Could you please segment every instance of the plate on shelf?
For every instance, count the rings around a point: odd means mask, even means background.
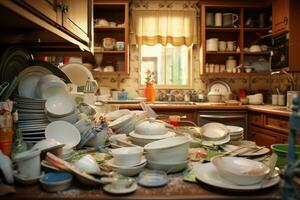
[[[280,181],[280,177],[278,176],[273,178],[269,180],[264,180],[264,183],[260,183],[251,185],[236,185],[230,182],[223,178],[219,175],[217,170],[213,164],[211,163],[200,164],[202,163],[194,165],[193,170],[194,173],[197,179],[202,182],[209,185],[227,190],[244,191],[250,191],[259,190],[271,187],[277,185]]]
[[[222,81],[214,81],[209,85],[208,90],[209,91],[217,91],[228,99],[228,98],[231,93],[231,89],[230,87],[226,82]]]

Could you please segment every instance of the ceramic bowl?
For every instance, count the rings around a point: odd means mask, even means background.
[[[217,170],[221,177],[235,184],[240,185],[249,185],[256,184],[262,181],[263,178],[270,172],[270,168],[268,167],[264,164],[260,162],[244,158],[234,157],[216,157],[212,159],[213,166],[214,165],[217,169]]]
[[[140,162],[142,157],[143,152],[143,148],[139,147],[121,147],[123,148],[112,149],[112,154],[114,158],[114,164],[121,166],[134,166]]]
[[[50,173],[46,174],[40,178],[40,182],[42,186],[43,189],[48,192],[56,192],[68,189],[71,185],[72,180],[73,176],[69,173],[61,172],[57,172],[55,173]]]
[[[147,163],[145,161],[143,164],[135,166],[112,166],[113,170],[117,172],[122,175],[127,176],[135,176],[139,174],[145,167]]]
[[[130,114],[123,115],[123,116],[115,120],[109,124],[110,127],[115,130],[121,128],[121,127],[126,125],[128,123],[134,118],[134,114],[130,113]]]
[[[167,129],[166,128],[162,123],[158,122],[156,122],[155,118],[149,118],[148,120],[143,122],[136,126],[135,133],[143,135],[162,135],[167,133]]]
[[[271,147],[272,151],[278,155],[278,157],[276,165],[277,166],[280,168],[283,168],[288,162],[288,144],[272,144]],[[300,157],[300,145],[296,145],[295,153],[296,157],[296,159],[299,159]]]
[[[139,146],[144,146],[148,144],[156,141],[159,140],[172,137],[175,136],[175,133],[170,131],[165,134],[161,135],[146,135],[136,134],[135,131],[133,131],[129,133],[130,139],[133,143]]]
[[[166,162],[160,161],[160,162],[149,160],[147,160],[147,165],[149,169],[160,170],[165,171],[167,173],[174,173],[179,172],[183,170],[187,167],[188,161],[188,160],[177,162]]]
[[[78,118],[78,114],[77,111],[74,111],[74,112],[70,114],[63,117],[54,117],[50,115],[50,117],[47,112],[47,118],[50,122],[59,121],[64,121],[68,122],[72,124],[75,124],[78,120],[79,116]]]
[[[203,138],[211,141],[215,141],[223,139],[228,135],[229,131],[224,124],[213,122],[212,123],[208,123],[202,126],[202,131],[201,136],[205,137]]]
[[[47,115],[55,117],[63,117],[68,115],[74,112],[75,108],[75,103],[74,99],[67,95],[61,94],[53,96],[49,98],[48,98],[45,104],[45,108],[47,112]]]
[[[249,49],[250,52],[261,52],[261,47],[258,45],[251,45]]]
[[[74,163],[74,166],[79,170],[82,172],[84,172],[90,174],[100,174],[100,172],[101,172],[97,162],[90,154],[86,155]]]
[[[81,138],[80,134],[78,130],[75,126],[68,122],[62,121],[57,121],[49,123],[45,130],[45,135],[46,139],[54,139],[59,142],[63,144],[65,144],[65,148],[72,148],[74,147],[79,143]]]
[[[187,160],[188,156],[188,151],[190,143],[190,139],[188,137],[184,136],[175,136],[177,137],[172,137],[160,140],[147,144],[144,148],[147,153],[146,157],[149,160],[161,162],[163,161],[166,162],[174,162],[178,161],[178,162]]]

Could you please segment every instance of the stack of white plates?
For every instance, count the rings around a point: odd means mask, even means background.
[[[228,128],[230,136],[230,141],[240,141],[244,139],[244,129],[242,127],[236,126],[225,126]]]
[[[114,159],[114,158],[108,161],[108,165],[109,165],[116,171],[120,174],[127,176],[134,176],[138,174],[143,170],[147,163],[145,158],[143,156],[141,160],[138,164],[128,166],[124,165],[119,165],[115,164]]]
[[[224,125],[225,124],[214,122],[210,122],[212,123],[208,123],[202,126],[201,137],[201,141],[202,139],[203,143],[208,145],[210,144],[217,145],[221,145],[226,143],[230,141],[230,137],[228,128]]]
[[[130,112],[129,114],[126,114],[116,119],[109,124],[109,128],[110,126],[115,132],[120,133],[128,134],[130,132],[135,129],[135,121],[136,116],[135,114]]]
[[[16,102],[16,107],[18,111],[19,121],[19,127],[22,132],[23,140],[26,142],[31,143],[35,143],[45,138],[44,132],[46,127],[49,123],[46,117],[44,109],[45,109],[45,100],[17,96],[14,98]]]

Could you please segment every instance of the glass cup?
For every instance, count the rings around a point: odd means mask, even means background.
[[[179,126],[180,120],[180,116],[176,115],[172,115],[170,116],[169,117],[169,123],[174,126],[177,127]]]

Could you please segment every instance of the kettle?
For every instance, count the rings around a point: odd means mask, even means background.
[[[86,82],[84,89],[84,93],[95,93],[96,89],[97,91],[98,85],[96,80],[91,80],[89,77],[88,80]]]

